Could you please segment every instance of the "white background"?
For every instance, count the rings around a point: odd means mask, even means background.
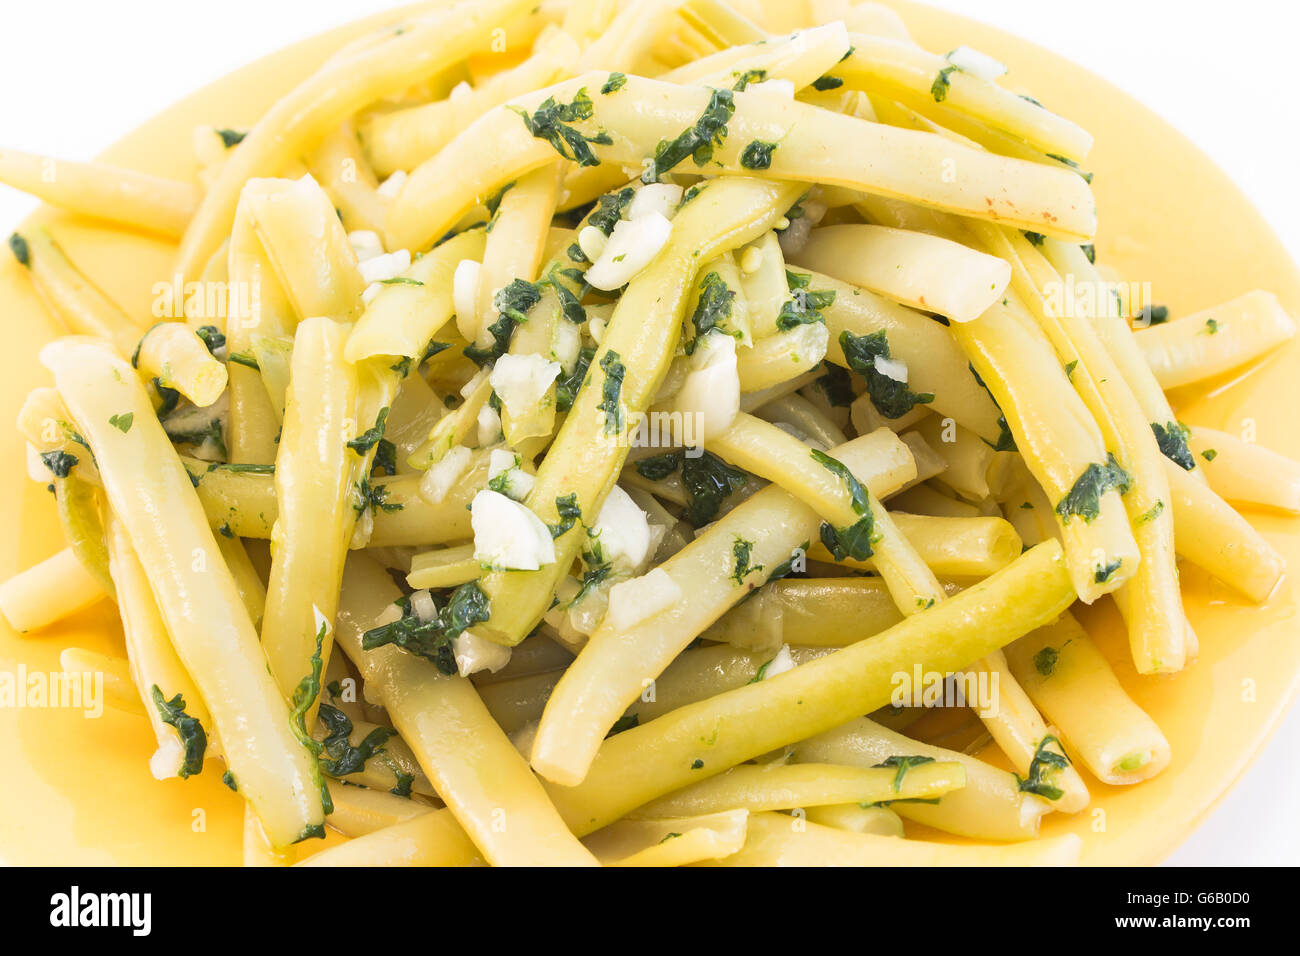
[[[1271,0],[1237,0],[1229,6],[1150,0],[1092,0],[1087,4],[1029,0],[931,0],[934,4],[989,22],[1069,57],[1137,97],[1184,132],[1243,188],[1298,258],[1300,253],[1300,185],[1296,167],[1300,136],[1296,112],[1295,29],[1300,23],[1295,5]],[[285,44],[396,4],[382,0],[313,0],[311,4],[268,0],[224,0],[219,4],[153,0],[44,0],[6,4],[4,29],[0,34],[0,141],[11,147],[76,159],[89,158],[129,130],[189,92]],[[1300,860],[1300,767],[1300,711],[1295,709],[1256,765],[1211,818],[1169,861],[1186,865],[1265,864],[1296,865]],[[0,234],[6,234],[36,203],[0,186]]]

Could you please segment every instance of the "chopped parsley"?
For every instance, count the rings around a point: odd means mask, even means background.
[[[813,88],[818,91],[828,91],[840,88],[844,83],[843,79],[829,75],[824,75],[814,80],[812,84]]]
[[[653,481],[660,481],[664,480],[676,471],[681,463],[681,454],[677,452],[669,452],[658,455],[647,457],[634,464],[637,471],[643,477]]]
[[[404,505],[398,502],[387,502],[387,496],[390,490],[386,484],[372,484],[367,477],[362,477],[355,485],[355,498],[353,507],[359,516],[369,508],[372,512],[379,511],[386,513],[394,513],[404,509]]]
[[[743,585],[746,576],[764,569],[764,564],[751,564],[751,559],[754,543],[736,535],[732,550],[734,564],[731,579],[738,585]]]
[[[1100,584],[1104,583],[1122,566],[1122,559],[1117,559],[1110,563],[1098,564],[1094,571],[1094,582]]]
[[[1100,515],[1100,500],[1113,487],[1122,494],[1127,492],[1132,482],[1131,476],[1119,465],[1112,454],[1108,453],[1106,464],[1091,463],[1075,482],[1069,493],[1054,508],[1065,524],[1074,516],[1080,516],[1088,523]]]
[[[78,462],[77,457],[61,450],[40,453],[40,458],[44,465],[58,478],[67,478],[71,470]]]
[[[516,185],[516,182],[512,180],[501,187],[484,201],[484,206],[494,223],[502,201],[506,193]],[[487,231],[491,231],[490,224]]]
[[[716,516],[724,499],[732,493],[743,488],[747,480],[745,472],[730,466],[716,456],[706,451],[697,458],[683,457],[681,464],[681,478],[688,497],[686,516],[692,525],[699,527],[712,521]]]
[[[391,476],[397,474],[397,450],[395,444],[387,439],[380,439],[376,447],[371,469],[371,476],[377,474]]]
[[[743,168],[753,170],[762,170],[769,169],[771,165],[772,154],[780,145],[776,142],[753,140],[745,147],[740,156],[740,163]]]
[[[8,240],[8,246],[18,262],[25,267],[30,267],[30,249],[26,239],[16,232],[11,234]]]
[[[569,495],[555,498],[556,511],[560,521],[554,525],[548,525],[552,538],[558,538],[567,532],[582,520],[582,512],[577,500],[576,492]]]
[[[896,773],[892,783],[892,788],[896,793],[901,791],[901,785],[908,771],[914,767],[934,762],[934,758],[929,756],[913,755],[894,755],[879,764],[874,765],[875,768],[896,768]]]
[[[456,673],[453,643],[467,628],[490,619],[489,600],[476,582],[470,582],[456,589],[448,601],[431,620],[423,622],[410,611],[409,599],[405,598],[398,602],[405,612],[399,620],[369,630],[362,635],[362,648],[368,650],[391,644],[434,663],[441,673],[449,675]]]
[[[599,365],[606,375],[602,389],[602,399],[596,407],[605,412],[604,429],[605,434],[620,434],[625,426],[625,413],[620,397],[626,371],[618,353],[610,349],[601,359]]]
[[[177,775],[184,779],[201,772],[207,744],[207,736],[199,720],[187,714],[185,710],[186,704],[183,695],[179,693],[168,700],[156,684],[151,687],[151,698],[162,722],[175,728],[183,748],[183,759]]]
[[[109,424],[117,428],[124,434],[128,432],[132,426],[135,415],[131,412],[121,414],[115,414],[109,417]]]
[[[1217,457],[1218,453],[1216,449],[1206,449],[1201,453],[1203,458],[1207,461],[1212,461]]]
[[[222,348],[226,345],[226,336],[217,327],[210,325],[205,325],[195,330],[197,335],[204,343],[210,353]]]
[[[1053,673],[1058,661],[1060,651],[1050,646],[1045,646],[1032,657],[1035,668],[1041,676],[1048,677]]]
[[[570,602],[570,606],[574,606],[582,602],[588,594],[600,587],[613,571],[612,565],[606,563],[590,569],[584,572],[579,590]]]
[[[746,473],[729,465],[720,458],[706,451],[693,458],[679,450],[648,457],[637,462],[635,466],[638,473],[649,480],[662,481],[680,469],[684,489],[688,499],[686,518],[695,527],[700,527],[715,519],[724,499],[745,486],[747,479]]]
[[[390,409],[386,406],[379,411],[374,425],[356,438],[348,441],[347,446],[359,455],[363,456],[378,444],[383,438],[386,427],[386,422]]]
[[[999,415],[999,422],[1000,433],[996,442],[990,442],[986,439],[981,439],[996,451],[1009,451],[1013,452],[1018,450],[1013,436],[1010,431],[1005,415]],[[968,363],[968,368],[979,386],[984,389],[996,407],[1000,408],[991,391],[975,368],[973,364]],[[1067,368],[1067,378],[1071,369]]]
[[[395,363],[389,366],[390,370],[395,372],[403,379],[408,376],[414,364],[417,368],[430,358],[451,347],[449,343],[434,340],[430,340],[417,361],[411,356],[403,356]]]
[[[842,529],[834,528],[827,523],[822,524],[822,538],[828,549],[837,560],[842,560],[846,557],[864,561],[873,554],[872,544],[880,538],[874,527],[874,517],[870,507],[868,494],[849,469],[841,462],[817,449],[812,449],[810,453],[812,458],[829,470],[845,483],[850,494],[852,510],[861,517],[854,524]]]
[[[1146,305],[1134,318],[1135,323],[1142,327],[1152,326],[1166,323],[1169,319],[1169,309],[1162,305]]]
[[[579,270],[563,270],[557,265],[551,269],[546,278],[538,283],[538,287],[548,287],[552,289],[560,306],[561,312],[565,319],[577,325],[585,323],[588,317],[585,309],[580,302],[580,296],[575,294],[562,279],[567,279],[585,287],[585,279]]]
[[[1153,506],[1137,518],[1137,524],[1143,524],[1156,519],[1164,511],[1164,502],[1158,499]]]
[[[342,778],[362,771],[369,760],[383,751],[383,746],[396,732],[386,727],[375,727],[355,746],[349,742],[354,726],[350,718],[342,711],[327,703],[321,703],[318,715],[327,732],[321,743],[325,755],[320,758],[324,772],[335,778]]]
[[[170,415],[179,405],[180,397],[179,391],[162,385],[161,381],[157,376],[151,380],[151,384],[161,400],[160,404],[156,411],[156,415],[160,418]]]
[[[1061,743],[1055,736],[1047,735],[1041,741],[1033,757],[1027,778],[1017,778],[1020,791],[1032,793],[1050,800],[1058,800],[1065,792],[1048,781],[1048,774],[1054,770],[1062,770],[1069,766],[1069,760],[1060,749]],[[1051,751],[1047,749],[1051,744],[1055,744],[1059,751]]]
[[[1033,246],[1042,246],[1046,238],[1044,234],[1031,231],[1023,231],[1024,236]]]
[[[620,72],[611,72],[607,80],[602,86],[600,92],[604,95],[608,95],[621,89],[625,86],[627,79],[626,75]]]
[[[850,407],[857,396],[853,393],[851,377],[847,369],[828,361],[823,363],[826,370],[815,382],[822,390],[829,404],[834,407]]]
[[[942,68],[938,73],[932,84],[930,91],[931,95],[935,102],[941,102],[945,100],[950,87],[950,74],[956,71],[958,67],[949,65]]]
[[[763,69],[754,69],[732,74],[737,78],[735,83],[732,87],[733,91],[743,91],[752,83],[764,82],[767,76],[767,71]]]
[[[255,370],[260,370],[260,366],[255,357],[247,353],[239,352],[230,352],[227,356],[227,362],[239,365]]]
[[[1205,325],[1207,334],[1211,335],[1216,334],[1220,329],[1220,325],[1217,320],[1213,318],[1206,319]]]
[[[1172,421],[1163,426],[1152,422],[1151,427],[1155,435],[1161,454],[1185,470],[1193,470],[1196,464],[1187,444],[1187,438],[1189,434],[1187,427],[1176,421]]]
[[[322,750],[322,744],[313,738],[306,728],[306,715],[321,693],[322,656],[323,642],[329,625],[322,619],[315,638],[315,649],[310,661],[310,672],[301,679],[292,694],[290,720],[291,728],[295,736],[302,745],[314,758],[318,758]],[[333,811],[333,803],[316,759],[312,760],[312,772],[317,784],[326,816]],[[311,828],[302,837],[324,837],[323,827]]]
[[[564,412],[570,410],[575,399],[587,376],[590,366],[595,354],[595,348],[587,347],[580,352],[578,360],[570,373],[560,376],[557,381],[556,404],[557,411]]]
[[[498,319],[487,328],[493,340],[489,346],[467,345],[463,350],[464,354],[480,366],[488,365],[505,353],[517,325],[527,321],[527,313],[540,301],[541,293],[538,285],[517,278],[494,294],[493,303],[499,314]]]
[[[214,131],[221,138],[224,148],[229,149],[242,142],[247,134],[245,131],[238,131],[230,129],[218,129]]]
[[[688,157],[692,158],[697,166],[703,166],[712,159],[714,149],[721,146],[727,134],[726,126],[734,111],[734,97],[732,91],[714,89],[707,107],[695,124],[670,141],[661,141],[656,148],[654,158],[641,177],[643,183],[652,183]]]
[[[162,425],[169,439],[175,444],[188,444],[197,447],[202,446],[210,442],[222,457],[227,456],[227,448],[225,444],[221,417],[214,417],[206,423],[192,428],[185,428],[173,420],[178,416],[173,417],[162,421]]]
[[[621,218],[623,212],[635,196],[635,190],[631,187],[625,187],[618,191],[605,194],[599,197],[596,206],[587,218],[588,225],[594,226],[607,236],[611,234],[614,227]]]
[[[686,354],[692,354],[706,334],[716,329],[722,331],[723,324],[731,318],[736,295],[716,271],[710,271],[701,279],[699,299],[690,320],[695,330],[694,338],[685,344]]]
[[[601,163],[588,144],[607,145],[613,142],[608,133],[603,131],[594,136],[587,136],[569,124],[589,119],[593,116],[593,107],[591,99],[584,88],[579,90],[570,104],[557,104],[553,97],[548,97],[532,115],[517,107],[509,107],[521,116],[525,126],[533,137],[548,141],[559,155],[584,167],[595,166]]]
[[[873,405],[881,415],[889,419],[899,419],[917,405],[932,402],[935,397],[933,393],[913,393],[904,382],[900,382],[876,370],[875,361],[876,356],[887,359],[891,357],[885,330],[858,336],[845,329],[840,336],[839,341],[850,368],[865,380],[868,394]]]
[[[837,293],[832,290],[813,290],[808,288],[811,276],[787,271],[787,278],[792,291],[792,298],[783,304],[776,321],[777,328],[781,331],[789,331],[801,325],[826,322],[820,310],[833,306]]]

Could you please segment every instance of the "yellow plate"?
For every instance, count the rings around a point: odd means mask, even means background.
[[[902,11],[920,44],[937,51],[967,43],[1012,65],[1007,81],[1091,130],[1098,141],[1088,162],[1101,216],[1098,257],[1131,279],[1151,282],[1155,301],[1169,304],[1175,317],[1259,286],[1274,291],[1293,315],[1300,309],[1300,275],[1256,210],[1211,162],[1159,118],[1099,78],[1022,40],[955,16],[908,4]],[[1189,615],[1200,637],[1200,659],[1174,678],[1138,678],[1129,661],[1126,642],[1110,602],[1085,614],[1085,622],[1110,658],[1126,688],[1160,725],[1173,745],[1173,763],[1159,778],[1135,788],[1108,787],[1091,780],[1093,807],[1074,818],[1048,817],[1044,835],[1073,831],[1083,836],[1085,863],[1151,863],[1168,854],[1223,797],[1279,723],[1300,682],[1300,652],[1290,581],[1263,607],[1248,606],[1196,569],[1184,567],[1183,583]],[[154,745],[144,720],[109,710],[96,720],[58,709],[0,709],[0,859],[13,863],[126,864],[232,864],[240,861],[241,803],[211,771],[189,781],[153,781],[146,766]],[[280,95],[346,40],[384,20],[382,15],[303,42],[246,67],[188,98],[122,140],[103,157],[120,164],[184,179],[192,178],[191,131],[199,123],[246,128]],[[1300,458],[1300,436],[1292,419],[1300,401],[1300,347],[1293,343],[1232,386],[1175,396],[1181,419],[1235,432],[1251,421],[1261,444]],[[150,239],[111,231],[44,209],[31,220],[49,222],[74,259],[123,306],[147,322],[156,283],[169,281],[172,247]],[[8,510],[0,576],[7,576],[63,547],[50,495],[25,477],[23,443],[11,428],[0,428],[0,498]],[[27,390],[49,382],[35,355],[55,329],[19,269],[6,257],[0,268],[0,296],[10,343],[0,358],[0,421],[12,421]],[[120,629],[112,605],[104,603],[35,636],[21,639],[0,628],[0,668],[50,672],[67,645],[122,654]],[[1254,513],[1251,518],[1293,567],[1300,567],[1300,528],[1295,520]]]

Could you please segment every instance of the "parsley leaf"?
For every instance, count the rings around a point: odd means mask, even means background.
[[[601,359],[599,364],[605,375],[602,391],[602,399],[596,407],[605,412],[604,429],[605,434],[620,434],[625,426],[625,413],[620,397],[626,370],[618,353],[610,349]]]
[[[745,147],[740,156],[740,164],[744,169],[759,170],[770,169],[772,154],[780,145],[776,142],[754,140]]]
[[[183,747],[184,756],[178,774],[182,779],[201,772],[207,743],[207,736],[199,720],[185,713],[186,701],[181,693],[168,700],[156,684],[151,687],[151,697],[162,721],[175,728]]]
[[[703,451],[694,459],[681,450],[648,457],[637,462],[635,466],[638,473],[651,481],[662,481],[680,469],[687,500],[686,519],[697,528],[712,521],[716,516],[724,499],[745,486],[747,479],[746,473],[729,465],[712,453]]]
[[[751,557],[754,543],[736,535],[733,547],[734,568],[730,577],[738,585],[743,585],[745,577],[750,574],[765,569],[763,564],[751,564]]]
[[[557,412],[565,412],[570,410],[586,377],[595,354],[595,349],[587,346],[581,352],[573,370],[569,373],[560,377],[557,382],[556,405]]]
[[[548,97],[532,115],[517,107],[509,107],[521,116],[528,131],[536,138],[546,140],[564,158],[586,167],[599,165],[600,161],[591,149],[589,144],[608,145],[612,142],[611,137],[603,131],[594,136],[587,136],[569,124],[591,118],[593,114],[592,101],[584,88],[579,90],[571,104],[557,104],[553,97]]]
[[[226,336],[217,327],[210,325],[205,325],[195,330],[197,335],[204,343],[210,353],[225,346],[226,344]]]
[[[441,608],[433,619],[423,622],[410,611],[408,599],[403,599],[405,615],[397,621],[374,628],[362,635],[362,647],[367,650],[391,644],[434,663],[440,672],[450,675],[457,673],[452,642],[471,626],[490,619],[490,608],[488,599],[476,582],[471,582],[456,589],[445,606]]]
[[[850,374],[846,368],[827,361],[823,363],[826,372],[814,381],[822,390],[829,404],[834,407],[850,407],[857,396],[853,392]]]
[[[950,86],[950,74],[957,70],[957,66],[946,66],[940,70],[932,84],[930,91],[931,95],[935,102],[941,102],[945,100]]]
[[[681,470],[682,481],[688,497],[686,516],[693,526],[698,527],[708,523],[716,517],[722,502],[729,495],[745,486],[747,478],[744,472],[729,465],[715,455],[705,451],[698,458],[682,457]]]
[[[695,309],[690,320],[695,330],[694,338],[685,344],[685,350],[688,355],[693,353],[705,334],[717,329],[721,332],[723,323],[731,318],[736,295],[716,271],[711,271],[704,276],[700,283],[700,295]]]
[[[1069,761],[1062,751],[1058,752],[1046,749],[1053,743],[1058,749],[1062,747],[1056,736],[1048,735],[1041,740],[1032,760],[1027,778],[1017,777],[1020,791],[1032,793],[1050,800],[1058,800],[1064,794],[1063,790],[1049,782],[1048,775],[1051,770],[1061,770],[1069,766]]]
[[[569,531],[574,525],[582,520],[582,513],[577,501],[577,493],[570,493],[569,495],[555,498],[556,511],[561,521],[554,525],[548,525],[552,538],[558,538]]]
[[[30,250],[27,241],[20,234],[16,233],[11,234],[8,240],[8,244],[9,248],[19,263],[26,267],[30,267]]]
[[[901,791],[901,785],[908,771],[914,767],[934,762],[934,757],[915,755],[895,755],[889,757],[881,763],[873,766],[877,768],[896,768],[897,772],[892,783],[892,788],[896,793]]]
[[[767,71],[763,69],[752,69],[739,73],[733,73],[732,75],[737,77],[736,81],[732,88],[735,91],[744,91],[750,83],[764,82],[767,76]]]
[[[787,276],[792,289],[792,298],[783,304],[776,321],[777,328],[781,331],[789,331],[801,325],[826,322],[820,309],[829,308],[835,302],[836,292],[832,290],[812,290],[807,287],[811,277],[787,271]]]
[[[487,328],[493,340],[489,346],[467,345],[462,352],[477,364],[483,366],[493,362],[507,351],[512,336],[518,324],[527,321],[527,312],[540,301],[541,293],[537,285],[518,278],[494,294],[493,303],[499,314],[498,319]]]
[[[611,233],[614,227],[621,218],[623,212],[635,196],[635,190],[631,187],[625,187],[618,191],[605,194],[598,198],[596,208],[587,216],[587,224],[597,228],[608,237]]]
[[[934,401],[934,393],[914,393],[908,388],[907,383],[900,382],[878,371],[875,366],[876,356],[887,359],[891,357],[886,331],[882,330],[858,337],[846,329],[840,336],[839,341],[850,368],[865,379],[868,394],[873,405],[882,416],[891,419],[900,418],[918,404],[924,404]]]
[[[306,730],[306,715],[320,694],[323,665],[322,658],[323,641],[327,630],[327,624],[322,620],[315,638],[315,650],[310,660],[311,671],[301,679],[291,695],[292,706],[290,716],[291,729],[297,739],[314,758],[319,757],[323,746]],[[326,816],[333,811],[333,803],[320,772],[319,765],[313,760],[312,771],[318,785],[323,806]],[[302,839],[312,836],[324,837],[323,827],[318,826],[303,833]]]
[[[321,743],[326,757],[320,758],[324,771],[331,776],[339,778],[363,771],[367,761],[383,751],[383,744],[397,732],[385,727],[375,727],[355,746],[349,742],[354,726],[350,718],[342,711],[327,703],[321,703],[318,715],[327,732]]]
[[[57,478],[67,478],[72,467],[78,463],[78,458],[61,450],[40,453],[40,459]]]
[[[656,148],[654,158],[641,177],[643,183],[652,183],[688,157],[692,158],[697,166],[703,166],[712,159],[714,149],[721,146],[727,134],[726,126],[734,111],[734,97],[732,91],[713,89],[709,103],[695,125],[685,130],[672,141],[661,141]]]
[[[1128,491],[1132,480],[1128,473],[1118,464],[1113,455],[1108,453],[1108,461],[1104,464],[1090,463],[1067,494],[1054,508],[1065,524],[1073,515],[1081,516],[1086,523],[1094,520],[1100,513],[1100,499],[1112,488],[1116,488],[1122,494]]]
[[[364,456],[369,450],[377,445],[384,436],[387,418],[390,410],[387,405],[379,411],[374,425],[356,438],[347,442],[347,446],[359,455]]]
[[[1155,435],[1161,454],[1185,470],[1193,470],[1195,466],[1194,459],[1187,444],[1188,428],[1177,421],[1172,421],[1163,426],[1152,422],[1151,427]]]

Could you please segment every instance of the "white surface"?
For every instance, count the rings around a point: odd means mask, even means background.
[[[1293,170],[1300,137],[1288,91],[1294,87],[1293,53],[1297,8],[1267,0],[1237,0],[1229,9],[1137,0],[1096,0],[1086,5],[1024,0],[931,0],[935,4],[1007,29],[1080,63],[1137,97],[1189,136],[1245,190],[1294,253],[1300,253],[1300,179]],[[311,5],[248,0],[225,0],[220,4],[178,3],[174,0],[44,1],[6,6],[0,40],[0,89],[5,90],[1,141],[13,147],[71,158],[88,158],[186,93],[298,38],[393,5],[383,0],[315,0]],[[1293,711],[1263,756],[1210,820],[1170,859],[1174,864],[1294,864],[1300,860],[1300,816],[1293,810],[1300,792],[1300,711]],[[0,233],[27,214],[35,203],[0,186]]]

